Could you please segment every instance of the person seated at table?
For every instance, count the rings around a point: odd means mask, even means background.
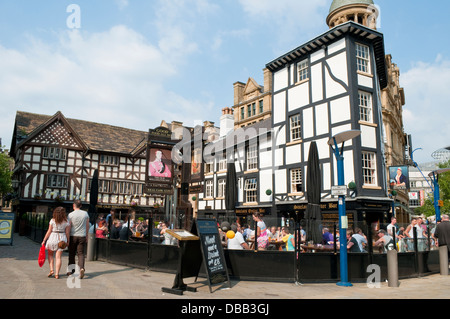
[[[364,234],[360,228],[355,228],[355,233],[351,236],[355,238],[358,244],[359,248],[361,252],[366,252],[365,246],[366,247],[368,243],[367,241],[367,237]]]
[[[110,235],[110,239],[119,239],[120,237],[120,231],[122,227],[121,223],[119,219],[115,219],[113,220],[113,224],[111,227]]]
[[[108,228],[106,226],[106,221],[104,220],[100,220],[98,224],[98,228],[96,230],[96,238],[106,238],[106,236],[108,233]]]
[[[282,250],[287,252],[289,243],[288,242],[291,235],[288,228],[286,227],[282,227],[281,230],[281,241],[285,242],[284,243],[282,247]]]
[[[248,224],[244,224],[243,227],[243,236],[245,240],[249,240],[250,239],[249,237],[252,231],[249,226]]]
[[[119,239],[122,240],[128,241],[130,236],[132,235],[132,231],[128,228],[126,222],[122,223],[122,226],[119,233]]]
[[[245,249],[246,250],[250,249],[243,236],[241,232],[240,231],[240,227],[237,225],[233,223],[231,226],[231,230],[235,233],[235,236],[231,239],[227,237],[226,241],[228,250],[229,249],[236,250],[241,250]]]
[[[295,251],[295,238],[294,234],[290,234],[289,228],[288,230],[286,227],[286,231],[289,235],[287,239],[286,246],[286,251]]]
[[[322,240],[321,244],[323,245],[327,245],[335,243],[334,242],[334,236],[330,233],[328,228],[326,227],[324,227],[322,231]]]
[[[302,228],[304,227],[300,226],[300,242],[303,243],[301,244],[306,243],[306,231]]]
[[[359,244],[356,239],[356,238],[352,236],[354,235],[353,230],[349,229],[346,234],[347,236],[347,250],[350,252],[361,252]]]
[[[374,245],[375,247],[379,247],[381,253],[383,251],[385,252],[389,250],[395,249],[394,246],[394,241],[392,236],[388,235],[386,231],[382,229],[378,231],[377,234],[379,238],[375,243]]]
[[[161,237],[162,235],[164,239],[162,243],[162,244],[167,245],[176,245],[176,238],[171,235],[166,231],[170,228],[168,228],[168,223],[166,222],[162,222],[161,225],[161,233],[160,231]]]

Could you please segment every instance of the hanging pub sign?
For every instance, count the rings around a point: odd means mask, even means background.
[[[389,168],[389,177],[390,185],[391,189],[398,189],[409,190],[410,187],[409,182],[409,173],[408,166],[392,166],[390,167]]]
[[[174,170],[172,158],[172,149],[176,142],[172,140],[172,135],[169,129],[162,127],[157,127],[159,128],[149,130],[149,134],[147,146],[147,156],[146,179],[144,190],[145,193],[152,195],[169,195],[173,194],[173,182]]]
[[[199,193],[203,192],[204,167],[203,154],[203,135],[204,131],[202,126],[196,126],[192,134],[191,157],[190,168],[189,189],[190,193]]]

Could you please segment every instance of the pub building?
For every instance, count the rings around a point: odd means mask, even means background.
[[[354,221],[370,225],[390,222],[392,201],[388,195],[383,146],[383,127],[381,111],[380,92],[387,84],[383,34],[360,24],[351,21],[339,25],[310,41],[268,63],[265,68],[270,70],[272,91],[272,113],[271,118],[224,134],[217,143],[226,139],[226,134],[239,135],[238,130],[244,130],[243,135],[251,135],[250,130],[263,132],[260,137],[248,138],[241,145],[235,144],[233,152],[238,183],[238,198],[235,214],[242,215],[257,211],[275,218],[303,218],[307,202],[306,170],[311,141],[317,142],[322,178],[322,192],[321,197],[324,225],[338,223],[337,197],[331,194],[332,186],[337,185],[337,166],[331,149],[327,142],[336,134],[350,130],[360,130],[362,135],[344,144],[345,183],[348,187],[346,204],[350,227]],[[199,194],[199,212],[206,216],[226,216],[224,196],[227,158],[221,153],[220,159],[205,164],[204,193]]]
[[[292,218],[298,222],[304,219],[308,203],[306,179],[308,156],[311,143],[317,144],[322,181],[320,206],[323,226],[338,224],[338,197],[332,194],[332,187],[337,185],[337,165],[328,142],[334,135],[351,130],[361,131],[359,136],[345,143],[343,151],[346,192],[346,210],[349,228],[363,224],[377,227],[389,222],[393,201],[389,198],[385,159],[383,118],[380,93],[391,80],[387,71],[383,35],[373,27],[375,21],[369,8],[373,0],[334,0],[327,20],[330,30],[266,64],[264,70],[264,87],[259,86],[254,80],[235,84],[235,107],[222,109],[219,134],[212,122],[205,122],[201,132],[202,136],[209,130],[212,135],[202,138],[201,149],[193,148],[189,165],[181,165],[178,177],[173,180],[175,202],[181,199],[180,207],[187,209],[186,221],[199,217],[212,218],[251,224],[251,213],[262,213],[268,227]],[[130,207],[131,194],[138,195],[139,205],[150,209],[169,196],[145,196],[149,185],[148,162],[150,146],[169,150],[159,138],[152,140],[148,133],[66,118],[59,112],[53,116],[17,112],[11,153],[16,162],[14,177],[17,196],[13,208],[19,213],[44,211],[49,212],[57,197],[68,206],[75,197],[89,203],[89,181],[95,169],[99,169],[100,181],[106,181],[105,188],[99,188],[99,205]],[[225,250],[225,259],[231,276],[238,279],[313,282],[338,280],[339,254],[336,249],[319,254],[272,250]],[[97,259],[167,272],[176,271],[181,249],[175,245],[157,245],[151,242],[129,242],[98,239]],[[400,277],[410,277],[436,271],[439,262],[433,249],[422,251],[415,250],[399,253]],[[382,276],[386,277],[386,254],[377,254],[369,248],[367,253],[349,253],[349,274],[352,280],[368,280],[364,271],[369,264],[381,264]],[[235,175],[236,197],[230,208],[229,194],[233,191],[227,183],[227,177]],[[173,132],[182,128],[177,122],[169,129]],[[247,99],[236,99],[236,93],[247,95]]]
[[[198,194],[198,216],[217,219],[219,221],[226,220],[231,222],[239,218],[241,223],[247,223],[254,222],[249,217],[254,211],[266,216],[272,214],[272,197],[270,193],[272,186],[270,177],[272,173],[272,165],[267,159],[271,157],[270,153],[271,145],[271,118],[234,130],[232,125],[225,126],[231,128],[227,131],[221,130],[219,138],[205,145],[205,150],[208,154],[212,151],[209,158],[205,157],[203,191]],[[237,197],[233,209],[226,209],[226,193],[231,191],[226,182],[229,164],[234,165],[236,173],[236,193]],[[221,128],[226,117],[232,113],[230,109],[224,108],[221,123]],[[261,188],[269,191],[260,193]],[[233,122],[233,117],[229,116],[228,120]]]
[[[141,131],[87,121],[66,118],[58,111],[54,116],[17,111],[11,148],[11,155],[15,161],[12,180],[15,193],[12,210],[17,214],[18,220],[27,213],[34,218],[39,217],[51,216],[53,209],[58,206],[64,206],[70,213],[74,199],[81,199],[85,211],[90,204],[90,187],[95,170],[98,170],[99,179],[98,186],[97,214],[107,216],[111,209],[116,209],[117,217],[122,219],[133,210],[137,212],[148,212],[165,215],[164,206],[166,200],[172,201],[173,197],[162,194],[151,194],[145,192],[147,169],[147,148],[149,132]]]

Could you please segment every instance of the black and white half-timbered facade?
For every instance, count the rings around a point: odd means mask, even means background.
[[[214,217],[220,220],[232,217],[235,214],[244,220],[255,211],[266,215],[271,213],[273,198],[271,193],[272,187],[272,157],[271,122],[270,118],[251,125],[233,130],[232,125],[230,130],[222,130],[219,138],[205,146],[204,155],[204,173],[203,192],[199,193],[198,210],[199,216]],[[227,173],[230,162],[234,165],[236,173],[237,198],[233,209],[227,211],[226,202],[226,192],[230,191],[227,184]],[[221,126],[226,123],[221,122]]]
[[[379,219],[380,215],[386,218],[390,202],[387,196],[383,148],[380,91],[387,85],[383,34],[355,22],[349,22],[335,27],[314,39],[274,60],[265,66],[273,73],[273,101],[272,105],[273,145],[273,177],[274,203],[279,213],[304,212],[306,205],[306,175],[308,155],[311,142],[315,141],[318,148],[322,178],[322,206],[325,220],[327,211],[331,215],[338,210],[337,197],[331,195],[332,186],[338,185],[337,172],[337,164],[328,142],[333,135],[350,130],[360,130],[362,135],[345,144],[344,159],[345,184],[352,186],[347,195],[347,211],[351,213],[348,220],[365,218],[369,221]]]
[[[74,119],[66,119],[60,111],[52,116],[22,112],[17,112],[11,149],[11,155],[15,161],[13,180],[17,182],[16,190],[17,196],[15,203],[20,214],[36,211],[46,213],[56,205],[67,205],[70,209],[72,201],[79,198],[85,205],[90,203],[90,187],[95,169],[99,174],[98,206],[108,212],[110,208],[118,208],[126,211],[134,206],[147,207],[163,203],[163,196],[149,196],[143,192],[146,174],[146,157],[148,132],[141,131]]]

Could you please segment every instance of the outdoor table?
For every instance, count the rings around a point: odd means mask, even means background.
[[[300,245],[301,248],[307,252],[333,252],[334,250],[334,246],[332,245]]]
[[[286,243],[282,240],[269,240],[269,245],[274,245],[276,246],[276,250],[282,251],[283,247]]]

